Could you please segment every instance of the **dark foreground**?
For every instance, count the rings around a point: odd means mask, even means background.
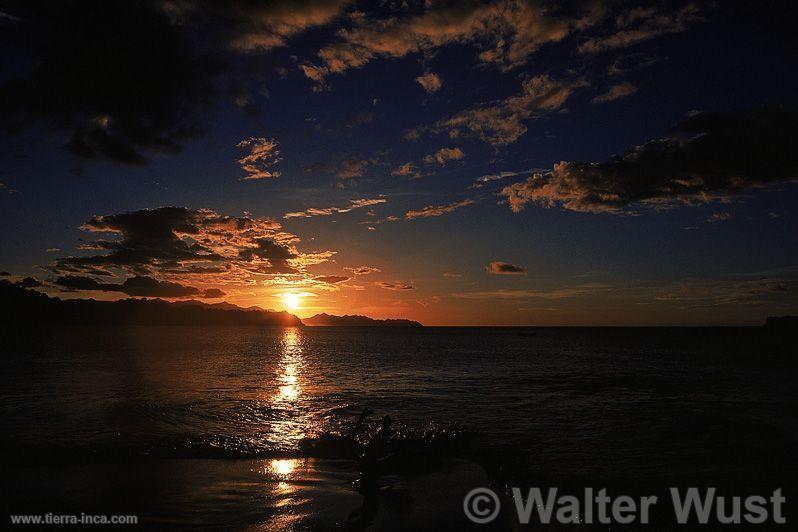
[[[368,507],[374,529],[468,527],[461,500],[471,488],[489,486],[502,497],[503,511],[488,528],[514,528],[510,487],[550,487],[580,495],[584,487],[608,488],[612,494],[663,496],[649,526],[610,526],[614,530],[669,530],[673,515],[665,498],[669,487],[714,486],[724,495],[768,495],[780,487],[787,498],[787,519],[794,518],[798,397],[790,341],[757,328],[729,329],[482,329],[428,328],[407,330],[339,328],[186,327],[66,327],[20,337],[5,336],[1,400],[5,514],[134,514],[142,526],[158,529],[172,524],[200,528],[299,529],[364,528],[363,509]],[[378,451],[379,470],[366,479],[374,488],[364,489],[364,454],[386,414],[392,418],[389,433]],[[360,411],[367,407],[375,411],[349,445],[328,436],[350,432]]]

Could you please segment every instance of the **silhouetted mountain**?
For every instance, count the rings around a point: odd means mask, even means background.
[[[20,287],[5,280],[0,280],[0,323],[3,327],[28,329],[53,324],[82,325],[117,325],[124,324],[147,325],[260,325],[299,326],[303,324],[299,318],[286,312],[276,312],[253,309],[230,308],[226,305],[184,302],[172,303],[158,299],[128,299],[110,302],[91,299],[75,299],[63,300]]]
[[[356,315],[350,315],[338,316],[322,313],[303,320],[304,324],[310,326],[377,326],[420,327],[423,325],[416,321],[401,319],[387,319],[383,320],[373,319],[366,316]]]
[[[237,310],[263,312],[277,312],[270,309],[265,309],[261,307],[257,306],[242,307],[228,302],[209,303],[191,299],[193,300],[177,301],[172,303],[173,305],[182,306],[199,306],[207,308],[227,310]]]

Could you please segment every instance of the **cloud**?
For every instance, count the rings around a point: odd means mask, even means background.
[[[310,280],[306,267],[328,261],[335,252],[326,250],[309,253],[298,252],[295,245],[299,240],[295,235],[285,232],[277,221],[271,218],[229,217],[204,209],[193,210],[181,207],[164,207],[156,209],[93,217],[80,228],[91,233],[114,235],[115,239],[99,238],[86,242],[81,249],[95,254],[58,258],[47,268],[61,277],[84,277],[92,280],[103,289],[137,295],[134,290],[163,293],[162,289],[170,289],[172,294],[202,295],[189,287],[184,290],[168,285],[154,285],[149,280],[184,285],[188,282],[226,286],[276,282],[286,284]],[[129,276],[119,287],[107,282],[96,281],[96,277],[110,277]]]
[[[361,176],[365,173],[365,170],[369,163],[369,161],[355,158],[348,158],[342,163],[336,175],[341,179],[349,179]]]
[[[527,275],[527,270],[525,267],[519,266],[504,262],[498,261],[494,261],[485,266],[485,271],[494,275]]]
[[[427,93],[431,94],[439,91],[443,83],[440,77],[436,74],[432,72],[428,72],[416,78],[416,80]]]
[[[0,83],[0,125],[15,132],[41,121],[67,133],[66,148],[85,160],[103,159],[130,165],[144,165],[153,155],[178,152],[186,141],[202,133],[204,112],[224,93],[216,90],[219,73],[228,72],[233,80],[255,63],[252,56],[288,43],[289,39],[309,29],[333,22],[347,7],[349,0],[278,0],[267,2],[214,2],[187,0],[121,3],[95,0],[16,4],[15,11],[0,20],[6,52],[20,59],[19,67]],[[229,61],[229,52],[240,54],[236,60]],[[246,101],[247,97],[237,94],[237,101]]]
[[[352,274],[357,276],[362,275],[367,275],[373,273],[377,273],[381,271],[379,268],[372,267],[363,265],[365,266],[353,267],[345,267],[344,269],[351,272]]]
[[[770,107],[737,112],[695,113],[673,128],[678,136],[650,141],[621,156],[615,156],[602,163],[560,162],[548,174],[536,173],[527,180],[505,187],[501,192],[514,212],[520,211],[529,203],[587,212],[621,212],[635,205],[651,206],[663,209],[677,205],[703,203],[740,194],[747,190],[798,178],[798,113],[792,110]]]
[[[84,291],[98,291],[123,293],[130,296],[147,297],[181,298],[197,296],[211,298],[219,298],[226,294],[219,289],[214,288],[203,291],[191,286],[186,286],[176,282],[162,281],[146,276],[135,276],[127,279],[122,283],[101,283],[90,277],[74,275],[60,276],[55,282],[56,285],[69,290]]]
[[[462,201],[444,205],[432,206],[434,205],[427,206],[418,211],[408,211],[405,216],[407,220],[412,220],[418,218],[437,217],[451,212],[462,207],[476,203],[472,199],[467,199]]]
[[[353,210],[380,204],[387,203],[387,198],[383,196],[375,198],[362,198],[349,200],[349,206],[343,207],[309,208],[303,211],[293,212],[289,212],[284,215],[285,219],[296,218],[307,218],[317,216],[329,216],[334,214],[351,212]]]
[[[310,28],[327,25],[338,17],[352,0],[283,0],[263,3],[237,3],[231,11],[236,18],[238,29],[230,44],[233,49],[246,52],[261,52],[287,44],[288,39]]]
[[[301,65],[305,75],[317,82],[323,82],[327,76],[362,67],[375,59],[386,58],[401,58],[414,53],[430,53],[442,47],[455,44],[475,44],[483,51],[478,55],[481,62],[494,65],[504,70],[521,66],[542,45],[563,40],[577,25],[583,28],[596,20],[583,13],[563,15],[542,2],[519,0],[501,0],[493,3],[473,2],[442,2],[430,3],[421,11],[408,16],[373,17],[361,12],[351,13],[349,25],[338,32],[337,40],[318,52],[318,65]]]
[[[381,282],[376,284],[383,289],[398,291],[403,291],[412,290],[415,288],[411,284],[396,282],[391,283],[387,282]]]
[[[657,11],[655,7],[638,7],[629,10],[615,18],[614,32],[608,35],[590,38],[578,47],[579,52],[585,54],[593,54],[613,49],[626,47],[667,34],[685,31],[689,25],[700,20],[699,10],[695,3],[690,3],[674,13],[665,13]]]
[[[637,87],[627,82],[622,82],[609,88],[607,92],[596,96],[590,101],[593,103],[604,103],[614,101],[633,94],[637,91]]]
[[[432,131],[446,131],[455,136],[459,135],[461,131],[465,131],[495,146],[503,146],[516,142],[527,130],[524,122],[545,113],[558,110],[576,90],[587,85],[586,81],[579,79],[557,81],[547,75],[539,75],[523,81],[521,93],[496,103],[477,107],[460,112],[435,124]]]
[[[138,165],[146,163],[145,153],[173,153],[179,150],[182,142],[198,133],[198,113],[214,95],[212,81],[219,70],[217,59],[193,46],[185,28],[172,23],[169,17],[152,2],[135,2],[120,9],[118,3],[98,1],[45,3],[25,5],[20,21],[4,31],[4,38],[13,49],[26,50],[16,56],[30,59],[29,68],[14,69],[22,75],[0,83],[0,124],[12,130],[18,130],[42,121],[68,132],[67,148],[84,159],[106,159],[125,164]]]
[[[319,276],[314,278],[314,280],[325,283],[330,284],[335,284],[340,283],[346,281],[350,279],[350,277],[344,276]]]
[[[474,189],[481,188],[491,183],[513,177],[528,173],[533,173],[539,170],[526,170],[524,171],[504,171],[494,174],[490,174],[479,176],[469,188]]]
[[[237,144],[236,148],[243,149],[248,148],[250,153],[238,160],[242,170],[248,174],[242,180],[255,180],[272,178],[276,178],[281,175],[280,171],[271,169],[273,167],[282,160],[280,154],[278,147],[278,142],[274,139],[269,139],[262,137],[257,137],[243,140]]]
[[[727,221],[733,218],[732,214],[728,212],[721,212],[717,213],[714,213],[705,220],[709,223],[713,223]]]
[[[205,298],[212,299],[216,299],[224,297],[226,293],[220,289],[216,288],[205,289],[203,296]]]
[[[465,158],[465,153],[460,148],[454,147],[456,148],[441,148],[436,153],[425,156],[424,161],[429,164],[437,162],[441,167],[450,161],[459,160]]]
[[[39,280],[33,277],[28,276],[14,284],[24,288],[31,288],[40,287],[44,284]]]
[[[391,172],[391,175],[398,176],[406,176],[412,179],[419,178],[421,177],[421,173],[417,168],[412,162],[408,162],[401,165]]]

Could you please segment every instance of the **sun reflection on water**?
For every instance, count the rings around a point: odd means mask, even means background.
[[[272,399],[272,404],[279,412],[279,416],[274,425],[274,439],[280,443],[293,446],[305,436],[305,427],[309,424],[308,414],[303,407],[305,378],[304,377],[305,365],[302,333],[299,328],[284,328],[280,340],[281,355],[276,370],[276,383],[277,387]]]
[[[275,475],[282,477],[290,477],[296,468],[298,461],[297,459],[274,459],[269,461],[268,466],[268,471]]]

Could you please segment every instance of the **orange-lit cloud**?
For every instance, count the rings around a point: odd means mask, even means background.
[[[614,101],[633,94],[637,92],[637,88],[629,82],[623,82],[612,86],[604,93],[596,96],[590,101],[593,103],[604,103]]]
[[[666,13],[659,11],[654,7],[640,7],[632,9],[616,17],[614,27],[615,32],[605,36],[590,38],[579,46],[579,52],[587,54],[593,54],[617,48],[628,47],[664,34],[680,32],[686,30],[689,25],[700,20],[699,10],[696,4],[692,3],[673,13]]]
[[[238,160],[241,167],[247,175],[241,179],[248,180],[254,180],[280,177],[281,173],[277,170],[273,169],[281,160],[278,143],[275,139],[268,139],[263,137],[244,139],[236,145],[240,149],[249,149],[249,154]]]
[[[432,72],[428,72],[416,78],[416,80],[423,89],[429,94],[439,91],[442,86],[442,81],[440,77],[436,74]]]
[[[798,175],[798,153],[794,148],[794,140],[798,135],[798,112],[780,108],[760,108],[741,112],[692,114],[675,127],[680,136],[650,141],[621,156],[614,157],[602,163],[560,162],[548,174],[536,173],[525,181],[506,186],[501,192],[514,212],[520,212],[529,203],[586,212],[621,212],[636,204],[664,210],[678,204],[703,203],[741,193],[745,190],[793,179]]]
[[[427,206],[420,210],[415,211],[413,210],[407,212],[405,218],[409,220],[420,218],[435,217],[450,213],[457,209],[476,203],[470,199],[465,200],[449,204],[435,206],[431,205]]]
[[[453,148],[442,148],[433,154],[428,155],[424,157],[424,161],[429,164],[436,163],[442,166],[446,164],[447,162],[459,160],[464,158],[465,154],[462,149],[455,147]]]
[[[343,268],[346,270],[357,276],[360,275],[366,275],[382,271],[378,268],[367,266],[363,266],[353,267],[349,267]]]
[[[421,177],[421,174],[415,165],[411,162],[408,162],[401,165],[391,172],[392,175],[399,176],[405,176],[411,178],[417,178]]]
[[[486,266],[485,271],[494,275],[527,275],[527,268],[500,261],[493,261]]]
[[[83,246],[84,250],[100,253],[56,259],[49,269],[73,284],[67,288],[121,292],[134,295],[134,291],[180,295],[203,295],[207,297],[218,297],[218,292],[203,292],[204,289],[234,286],[305,284],[314,282],[306,268],[329,261],[335,251],[300,252],[296,247],[300,238],[283,230],[279,222],[271,218],[231,217],[203,209],[195,210],[177,207],[163,208],[94,217],[81,227],[92,233],[116,235],[116,239],[96,239]],[[96,281],[97,277],[124,277],[123,282]],[[199,284],[202,288],[193,288],[192,284]]]
[[[351,199],[349,205],[344,207],[309,208],[304,211],[292,212],[285,213],[284,218],[288,219],[293,218],[307,218],[317,216],[329,216],[334,214],[351,212],[352,210],[386,203],[388,199],[382,196],[375,198],[367,198]]]
[[[583,79],[563,80],[556,80],[546,75],[539,75],[525,80],[522,84],[522,92],[496,104],[477,107],[460,112],[435,124],[433,131],[447,131],[452,136],[458,136],[463,132],[476,136],[482,140],[496,146],[504,146],[515,142],[528,130],[524,122],[543,113],[550,112],[560,109],[572,94],[578,89],[587,85]]]
[[[412,290],[415,288],[411,284],[399,282],[381,282],[376,285],[384,289],[396,291],[403,291]]]
[[[541,45],[562,40],[576,27],[585,27],[597,19],[588,14],[589,9],[573,18],[560,16],[542,2],[519,0],[502,0],[492,3],[468,2],[431,4],[423,13],[408,17],[374,18],[358,11],[350,15],[350,26],[338,31],[338,40],[318,52],[320,63],[316,65],[303,64],[302,69],[309,78],[319,82],[331,74],[339,74],[354,68],[359,68],[378,58],[399,58],[415,53],[431,52],[446,45],[479,43],[483,50],[479,55],[481,62],[493,64],[503,69],[514,68],[523,64]]]

